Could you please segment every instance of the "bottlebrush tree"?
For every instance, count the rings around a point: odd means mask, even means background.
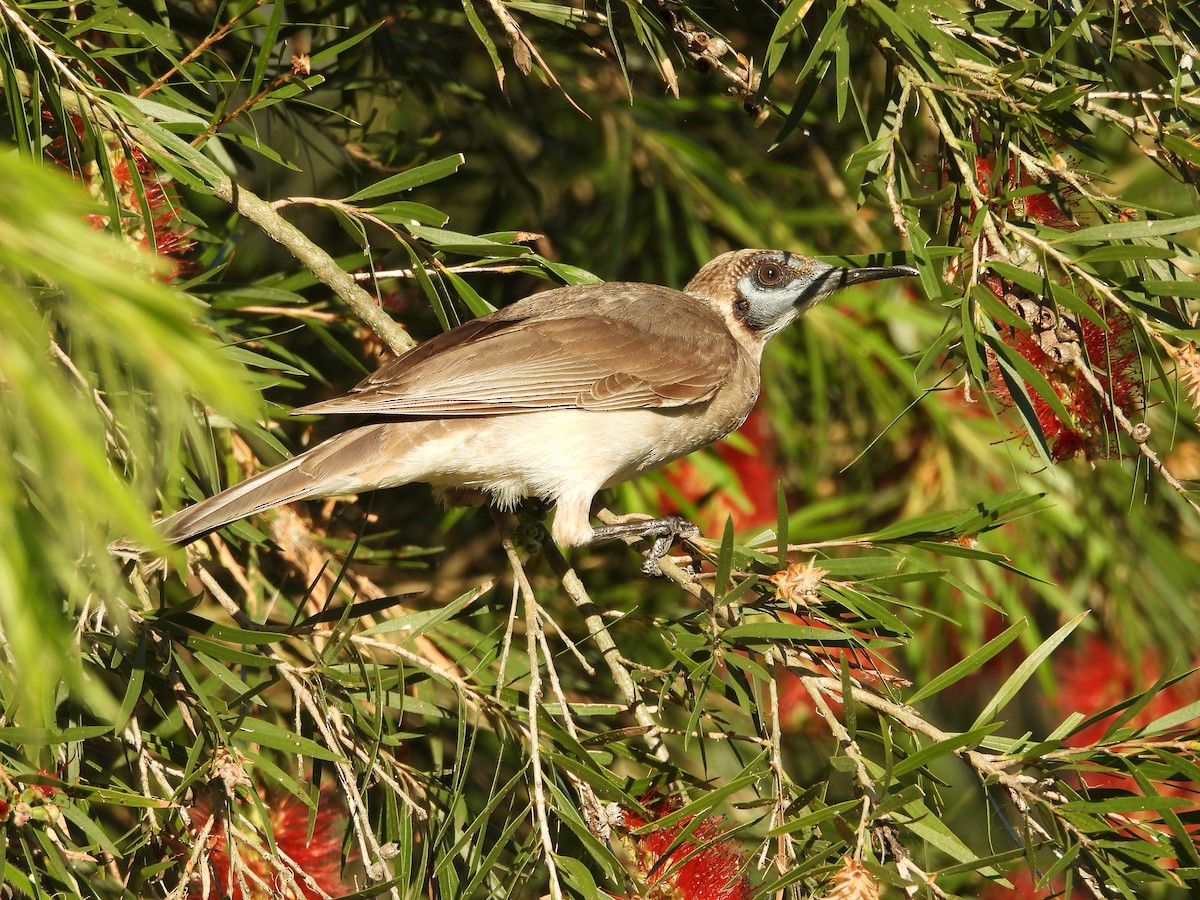
[[[1,3],[0,268],[0,897],[634,897],[676,900],[1189,896],[1200,876],[1200,702],[1194,670],[1200,645],[1199,357],[1195,342],[1200,223],[1200,9],[1161,0],[950,2],[791,0],[775,4],[465,0],[460,4]],[[628,547],[559,551],[535,508],[514,517],[439,507],[422,487],[285,507],[231,526],[158,564],[121,562],[106,551],[116,537],[154,541],[151,521],[329,435],[338,425],[286,412],[345,390],[381,361],[459,322],[554,284],[623,279],[681,286],[713,254],[739,246],[780,247],[851,263],[909,262],[921,279],[846,290],[771,344],[759,409],[731,441],[614,491],[604,502],[617,512],[683,512],[705,528],[648,580]]]

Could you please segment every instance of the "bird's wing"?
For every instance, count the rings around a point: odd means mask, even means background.
[[[720,316],[702,301],[668,288],[610,283],[548,291],[438,336],[380,368],[345,396],[300,408],[297,413],[371,414],[428,416],[491,415],[560,408],[603,410],[675,407],[708,400],[731,375],[739,349]]]

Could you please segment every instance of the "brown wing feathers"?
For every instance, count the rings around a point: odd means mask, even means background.
[[[606,284],[540,294],[434,338],[384,366],[343,397],[297,409],[297,413],[370,414],[430,416],[494,415],[553,408],[580,408],[600,410],[681,406],[706,400],[729,377],[738,349],[721,319],[706,304],[680,292],[646,285]]]

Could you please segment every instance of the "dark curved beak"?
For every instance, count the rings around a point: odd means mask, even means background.
[[[899,277],[908,277],[920,275],[918,269],[908,265],[893,265],[895,266],[852,268],[836,268],[826,275],[826,279],[832,282],[831,287],[834,289],[851,285]]]
[[[827,270],[812,281],[805,292],[797,300],[796,305],[803,309],[810,308],[826,297],[840,289],[852,285],[892,278],[917,276],[920,272],[915,267],[907,265],[893,265],[895,266],[851,268],[829,266]]]

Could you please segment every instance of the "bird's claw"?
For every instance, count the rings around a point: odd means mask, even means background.
[[[662,577],[663,573],[659,563],[677,540],[698,536],[700,532],[699,526],[680,516],[669,516],[654,522],[653,527],[649,528],[643,533],[643,537],[648,540],[652,539],[652,544],[646,552],[641,572],[650,577]]]

